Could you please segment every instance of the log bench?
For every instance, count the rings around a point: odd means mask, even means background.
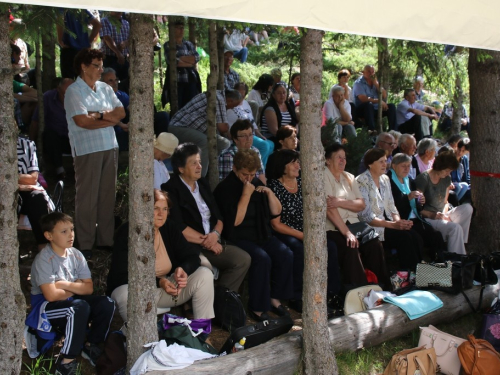
[[[455,295],[433,291],[445,304],[442,308],[415,320],[409,320],[405,312],[394,305],[385,303],[381,306],[373,309],[330,320],[328,326],[330,338],[337,353],[358,351],[363,348],[375,346],[387,341],[404,335],[421,326],[435,325],[444,322],[449,322],[472,312],[462,294]],[[197,362],[183,370],[159,371],[147,372],[152,375],[199,374],[224,375],[277,375],[294,374],[301,355],[302,339],[302,332],[298,330],[279,337],[259,346],[222,357]],[[488,307],[500,291],[500,284],[486,287],[483,295],[482,308]],[[475,308],[479,301],[480,287],[476,286],[465,292]],[[303,319],[307,319],[304,313]]]

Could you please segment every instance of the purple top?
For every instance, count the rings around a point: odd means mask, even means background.
[[[59,100],[57,89],[52,89],[43,94],[44,106],[45,128],[55,131],[61,137],[68,138],[68,126],[66,118],[66,112],[64,108],[64,103]],[[32,120],[38,121],[39,108],[38,105],[33,115]]]

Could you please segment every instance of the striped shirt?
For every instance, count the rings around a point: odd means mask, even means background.
[[[229,90],[233,90],[236,84],[240,82],[240,78],[238,73],[235,71],[231,69],[229,69],[229,73],[224,72],[224,85],[225,89]]]
[[[33,172],[39,172],[37,155],[36,152],[36,146],[34,142],[28,139],[18,137],[17,144],[18,174],[29,174]]]
[[[292,122],[292,118],[289,112],[287,111],[283,112],[283,110],[281,113],[282,117],[281,124],[278,124],[278,129],[282,126],[286,125],[290,125]],[[262,116],[261,130],[262,134],[266,136],[272,136],[268,128],[267,122],[265,116]],[[270,111],[275,112],[275,111],[272,107],[268,107],[267,106],[266,111]]]
[[[181,109],[174,115],[170,122],[169,126],[186,127],[206,133],[207,127],[207,106],[208,102],[206,93],[200,93],[194,97]],[[217,90],[216,111],[216,123],[227,123],[226,103],[223,91]]]
[[[97,129],[86,129],[77,125],[72,117],[79,115],[86,115],[90,112],[95,112],[111,110],[117,107],[124,107],[108,84],[99,81],[95,83],[96,91],[92,90],[79,76],[76,81],[68,87],[65,96],[64,105],[66,112],[66,117],[68,124],[69,138],[73,156],[79,156],[97,152],[110,150],[118,147],[113,126]]]
[[[118,31],[108,18],[103,18],[101,21],[101,28],[99,33],[101,40],[101,49],[105,55],[110,56],[117,56],[107,45],[103,39],[104,36],[110,36],[115,42],[117,46],[124,41],[128,40],[130,33],[130,29],[129,22],[122,18],[120,19],[121,25],[120,31]],[[128,49],[126,48],[121,51],[122,55],[126,57],[129,53]]]

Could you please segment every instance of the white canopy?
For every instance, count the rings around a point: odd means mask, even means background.
[[[50,0],[36,0],[10,1],[0,0],[0,2],[17,3],[72,8],[83,8],[140,13],[189,16],[202,18],[253,23],[307,27],[328,31],[447,44],[494,50],[500,50],[500,1],[496,0],[421,0],[417,1],[387,0],[360,0],[328,2],[324,0],[246,0],[242,1],[228,0]]]

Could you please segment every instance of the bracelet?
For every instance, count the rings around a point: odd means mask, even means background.
[[[218,238],[219,243],[221,239],[221,235],[217,230],[213,229],[211,233],[217,233],[215,234],[219,237]]]

